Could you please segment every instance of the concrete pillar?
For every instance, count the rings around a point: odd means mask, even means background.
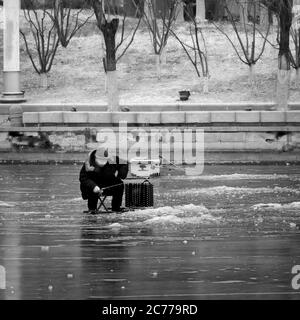
[[[4,30],[3,49],[3,93],[0,101],[10,103],[15,101],[18,102],[24,101],[24,92],[21,91],[20,84],[20,63],[19,40],[19,24],[20,4],[20,0],[4,0],[4,5],[3,9],[4,17],[3,26]]]
[[[196,3],[196,20],[201,23],[202,22],[206,22],[205,13],[206,13],[205,0],[197,0]]]

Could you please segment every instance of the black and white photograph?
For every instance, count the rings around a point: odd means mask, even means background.
[[[300,300],[300,0],[1,0],[0,5],[0,307],[4,300],[75,300],[99,302],[96,319],[115,319],[181,317],[201,318],[199,301]]]

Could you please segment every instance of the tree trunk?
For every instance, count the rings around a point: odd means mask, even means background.
[[[203,92],[204,94],[208,94],[209,92],[209,78],[206,76],[204,76],[203,79]]]
[[[165,46],[164,48],[162,48],[160,55],[160,60],[162,65],[166,65],[167,63],[167,51]]]
[[[291,82],[295,82],[296,83],[297,81],[298,73],[297,69],[293,68],[291,68],[290,77]]]
[[[47,73],[42,73],[39,75],[39,79],[40,85],[43,89],[47,90],[49,86],[48,75]]]
[[[107,74],[107,78],[108,98],[108,111],[113,112],[119,111],[119,94],[118,85],[117,72],[116,70],[114,71],[108,71]]]
[[[111,22],[107,21],[101,25],[101,29],[104,37],[106,52],[106,70],[109,71],[115,71],[116,69],[116,49],[115,38],[118,27],[119,21],[120,20],[115,18],[110,21]]]
[[[300,69],[298,69],[300,68],[296,69],[296,80],[297,86],[299,86],[300,80]]]
[[[277,100],[277,110],[282,111],[287,111],[288,107],[289,94],[290,80],[290,69],[286,69],[280,68],[278,69],[277,84],[276,94]],[[282,65],[284,60],[285,62],[287,57],[283,56],[278,59],[281,61]]]
[[[290,58],[289,56],[290,52],[289,41],[290,35],[290,30],[292,22],[292,13],[291,9],[289,5],[289,0],[283,0],[280,10],[279,18],[280,30],[279,48],[278,65],[278,69],[277,88],[276,92],[277,100],[278,110],[287,110],[288,108],[289,89],[290,83]]]
[[[252,92],[254,93],[256,90],[256,71],[255,64],[254,66],[253,64],[249,66],[249,85],[251,89]]]
[[[104,73],[104,89],[106,95],[108,92],[108,76],[106,70]]]
[[[155,54],[156,62],[156,71],[158,79],[159,80],[161,79],[162,69],[162,54]]]
[[[106,57],[104,41],[103,37],[101,36],[100,53],[100,57],[103,63],[104,75],[104,89],[106,94],[108,93],[107,82],[107,74]]]
[[[108,96],[108,111],[119,111],[119,97],[117,80],[116,63],[117,65],[116,56],[116,49],[115,38],[119,23],[119,19],[115,18],[110,21],[105,20],[101,25],[101,30],[103,34],[105,45],[106,53],[104,61],[104,66],[106,73],[106,80]]]
[[[293,81],[295,86],[296,86],[297,90],[300,86],[300,70],[298,67],[297,69],[293,69],[292,68],[293,72],[291,72],[291,81]]]

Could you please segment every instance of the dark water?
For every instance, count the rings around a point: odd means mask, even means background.
[[[85,299],[89,298],[116,299],[134,298],[141,299],[300,299],[300,291],[292,288],[292,267],[300,263],[300,166],[207,166],[203,175],[197,178],[179,176],[173,171],[171,176],[167,176],[168,171],[164,171],[164,176],[152,180],[155,186],[155,208],[142,211],[129,212],[121,215],[114,214],[93,216],[81,213],[86,209],[86,204],[80,197],[78,182],[79,165],[0,165],[0,264],[6,268],[6,290],[0,290],[0,299]]]

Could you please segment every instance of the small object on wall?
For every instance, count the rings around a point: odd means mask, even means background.
[[[190,95],[190,91],[186,90],[182,90],[184,91],[179,91],[180,100],[183,101],[187,101],[189,99]]]

